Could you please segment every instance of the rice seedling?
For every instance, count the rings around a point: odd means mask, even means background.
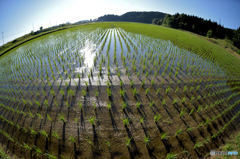
[[[126,97],[125,96],[125,90],[124,90],[121,88],[119,92],[122,98]]]
[[[47,138],[48,138],[48,135],[46,131],[45,130],[41,130],[40,133],[41,135]]]
[[[128,126],[129,124],[129,119],[127,118],[123,118],[125,119],[121,119],[123,120],[123,124],[124,126]]]
[[[35,152],[36,157],[37,156],[41,156],[43,153],[40,148],[36,147],[34,148]]]
[[[130,147],[131,145],[131,141],[132,139],[127,137],[126,139],[126,143],[125,143],[127,147]]]
[[[142,89],[145,85],[145,80],[146,79],[142,80],[141,85]]]
[[[124,101],[123,100],[122,106],[122,110],[125,110],[127,107],[127,103]]]
[[[91,117],[87,120],[92,124],[90,125],[95,125],[96,121],[96,119],[93,115],[93,117]]]
[[[177,103],[178,101],[179,100],[175,98],[175,100],[174,98],[172,103],[173,105]]]
[[[51,154],[47,153],[43,154],[49,159],[57,159],[57,157]]]
[[[166,105],[166,100],[164,99],[163,98],[162,103],[163,106]]]
[[[156,92],[156,95],[160,95],[160,91],[161,91],[159,87]]]
[[[52,134],[52,136],[58,140],[60,139],[60,137],[57,132],[54,131]]]
[[[161,136],[161,140],[166,140],[170,137],[166,134],[168,133],[163,133]]]
[[[183,133],[183,130],[182,129],[178,129],[175,134],[176,137]]]
[[[135,87],[132,91],[133,94],[136,99],[138,93]]]
[[[193,115],[193,114],[195,110],[195,108],[192,108],[190,112],[189,113],[190,116]]]
[[[78,105],[79,109],[82,110],[83,106],[82,102],[79,102]]]
[[[83,89],[82,92],[82,94],[85,98],[87,94],[87,91]]]
[[[194,149],[196,149],[200,148],[204,146],[203,143],[199,142],[198,142],[194,145]]]
[[[159,114],[155,115],[154,116],[154,122],[156,122],[156,123],[161,119],[161,115]]]
[[[151,107],[155,105],[155,102],[154,101],[150,101],[149,106]]]
[[[130,80],[130,86],[133,88],[134,83],[133,80]]]
[[[120,80],[120,86],[123,87],[123,83],[124,84],[122,80]]]
[[[148,87],[146,90],[145,88],[145,95],[147,96],[148,95],[150,90],[149,89]]]
[[[182,109],[179,114],[180,116],[181,119],[185,114],[185,113],[184,109]]]
[[[170,86],[168,86],[165,91],[165,94],[168,94],[169,93],[171,89]]]
[[[148,145],[150,141],[149,137],[145,136],[144,139],[145,146],[146,145]]]
[[[141,124],[144,124],[144,118],[142,116],[139,121]]]
[[[177,159],[177,154],[169,153],[168,153],[166,157],[166,159]]]
[[[66,120],[64,115],[62,114],[61,113],[58,117],[58,119],[64,123],[66,123]]]
[[[141,106],[142,105],[141,102],[138,101],[136,104],[136,107],[139,109]]]
[[[112,103],[111,102],[107,104],[108,111],[109,109],[110,111],[112,107]]]

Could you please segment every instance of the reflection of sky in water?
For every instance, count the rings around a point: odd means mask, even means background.
[[[94,58],[96,54],[96,44],[95,44],[89,40],[87,39],[85,42],[85,47],[84,45],[83,49],[80,50],[80,54],[82,51],[84,58],[84,63],[87,67],[92,68],[94,64]]]
[[[93,68],[94,64],[94,59],[96,55],[96,44],[94,43],[88,39],[85,42],[84,46],[79,51],[79,55],[83,57],[84,61],[84,66],[80,67],[76,67],[75,69],[75,73],[80,73],[85,70]]]

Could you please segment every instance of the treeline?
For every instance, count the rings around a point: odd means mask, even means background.
[[[233,44],[240,49],[240,27],[235,31],[233,39]],[[240,52],[240,51],[239,50],[239,52]]]
[[[161,12],[155,12],[151,11],[153,12],[128,12],[124,14],[119,16],[117,15],[109,14],[111,15],[105,15],[98,18],[97,21],[120,21],[135,22],[148,23],[152,23],[153,19],[155,18],[159,19],[163,19],[164,18],[166,14]]]
[[[206,20],[202,18],[195,16],[188,15],[186,14],[181,14],[177,13],[173,15],[166,15],[164,19],[153,19],[153,23],[155,24],[168,26],[173,28],[186,30],[189,31],[194,32],[194,33],[209,37],[218,38],[222,39],[225,38],[229,39],[233,41],[234,45],[240,48],[239,33],[240,32],[238,28],[238,31],[232,29],[226,28],[210,20]]]

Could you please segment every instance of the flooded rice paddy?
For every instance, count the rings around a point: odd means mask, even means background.
[[[0,58],[0,135],[1,143],[7,147],[12,153],[25,158],[133,158],[164,158],[173,156],[180,158],[201,158],[210,150],[221,144],[231,129],[236,129],[239,113],[240,96],[239,92],[240,84],[239,79],[227,76],[225,72],[215,63],[211,60],[175,46],[172,42],[127,32],[120,28],[112,28],[110,29],[97,29],[93,31],[86,31],[78,30],[61,32],[57,34],[51,34],[26,44]]]

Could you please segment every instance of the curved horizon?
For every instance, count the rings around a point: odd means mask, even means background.
[[[56,25],[68,22],[72,23],[85,20],[95,19],[106,14],[111,14],[120,15],[130,11],[156,11],[166,13],[168,14],[183,13],[196,16],[214,21],[228,28],[237,29],[240,25],[240,20],[238,17],[238,13],[240,9],[240,1],[234,0],[224,1],[220,0],[206,1],[208,0],[196,1],[185,0],[180,2],[176,0],[164,1],[151,0],[147,2],[142,0],[131,0],[115,1],[105,0],[101,1],[91,0],[87,1],[69,0],[49,0],[51,1],[45,0],[39,1],[35,0],[31,1],[24,0],[18,1],[16,0],[0,1],[0,14],[2,15],[0,18],[0,26],[1,37],[0,44],[6,43],[16,38],[33,31],[39,30],[41,25],[45,28]]]

